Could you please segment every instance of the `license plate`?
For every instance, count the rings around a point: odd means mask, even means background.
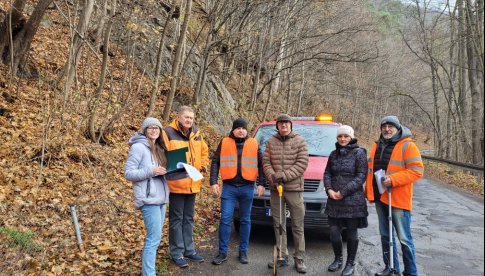
[[[265,215],[268,216],[272,216],[271,209],[272,208],[266,208],[265,211]],[[290,218],[290,211],[287,209],[286,208],[285,214],[286,218]]]

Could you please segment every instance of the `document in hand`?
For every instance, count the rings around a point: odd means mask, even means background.
[[[179,162],[177,165],[178,170],[179,169],[184,168],[189,177],[190,178],[194,181],[198,181],[202,179],[203,179],[203,175],[194,167],[188,164]]]
[[[384,193],[384,192],[386,189],[382,183],[381,179],[386,177],[385,171],[381,169],[374,173],[376,181],[379,191],[380,194]]]
[[[180,162],[176,165],[176,169],[167,172],[166,177],[169,180],[178,180],[187,178],[191,178],[194,181],[198,181],[202,179],[203,177],[201,173],[194,167],[190,165],[185,163]]]
[[[178,163],[187,163],[187,159],[186,154],[188,152],[188,148],[184,146],[184,148],[177,149],[175,150],[167,151],[166,158],[167,156],[167,172],[177,170],[177,167]]]

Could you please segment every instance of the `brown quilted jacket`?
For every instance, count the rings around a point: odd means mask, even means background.
[[[273,177],[276,173],[283,174],[283,186],[285,191],[304,191],[304,173],[308,165],[308,150],[306,140],[299,134],[293,132],[284,138],[277,133],[268,140],[263,158],[263,167],[264,173],[269,183],[269,189],[276,190],[276,183],[273,183]]]

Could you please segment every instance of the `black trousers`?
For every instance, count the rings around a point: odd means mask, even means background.
[[[347,263],[354,263],[356,257],[358,246],[358,232],[357,228],[346,228],[347,236]],[[335,256],[336,258],[342,256],[342,233],[343,227],[338,225],[330,225],[330,238]]]
[[[174,194],[170,193],[169,204],[169,240],[170,252],[172,259],[178,259],[183,257],[192,255],[196,253],[193,238],[194,215],[196,194]]]

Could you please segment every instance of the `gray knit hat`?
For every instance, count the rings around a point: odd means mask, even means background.
[[[399,130],[401,129],[401,125],[399,120],[397,116],[387,116],[383,118],[382,117],[381,123],[381,127],[385,124],[389,124],[394,126]]]
[[[163,127],[159,120],[155,118],[151,117],[147,117],[143,122],[142,124],[141,131],[143,133],[145,133],[146,128],[147,128],[152,125],[158,126],[161,130]]]

